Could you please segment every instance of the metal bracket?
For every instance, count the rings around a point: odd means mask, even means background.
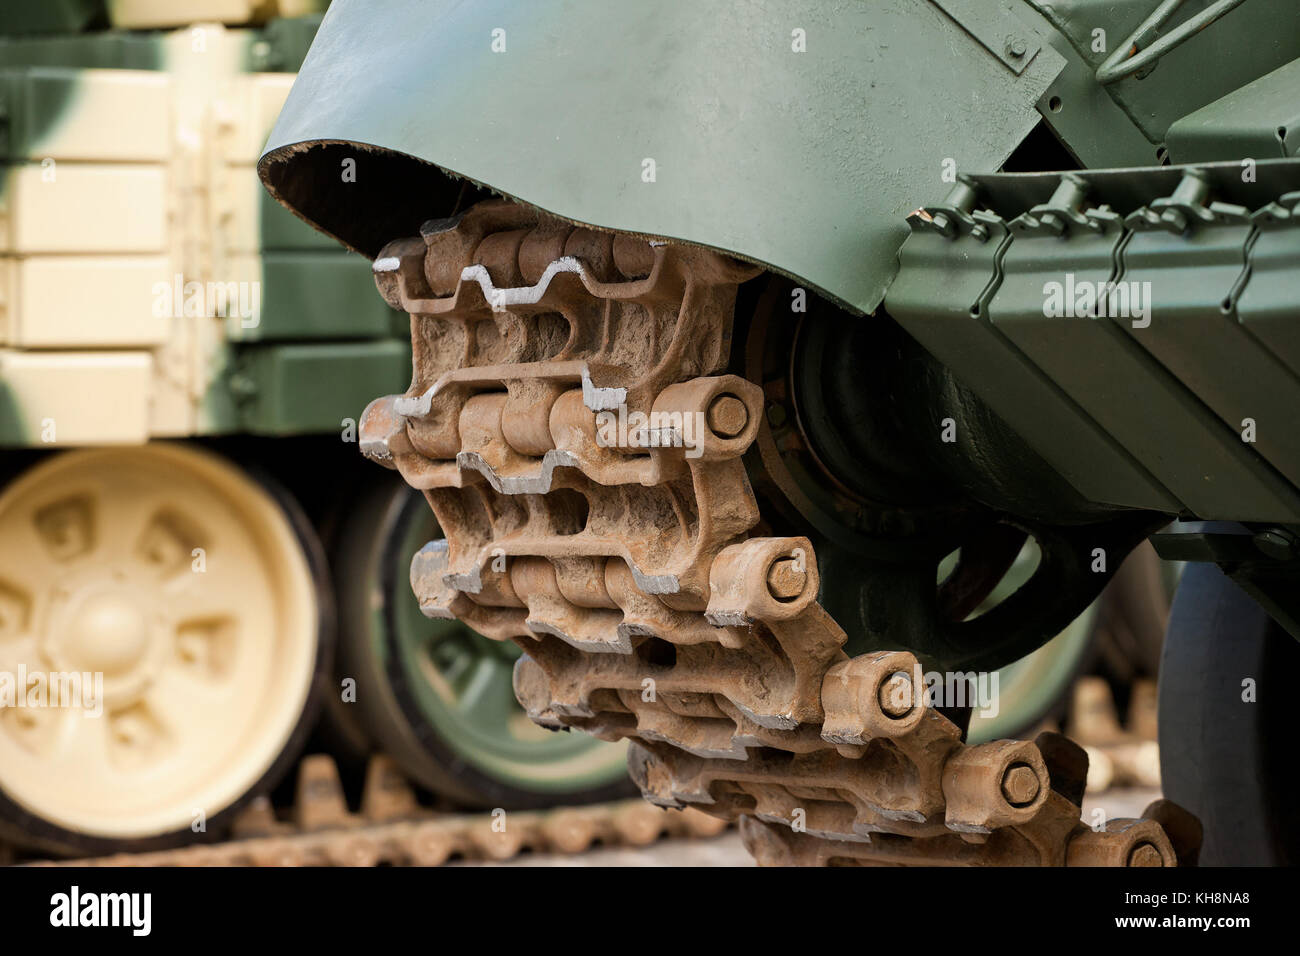
[[[1300,639],[1300,538],[1290,529],[1279,527],[1264,527],[1260,530],[1243,528],[1235,532],[1211,531],[1154,534],[1150,540],[1162,559],[1217,563],[1224,573],[1252,597],[1283,627],[1295,638]]]
[[[1042,48],[1042,42],[1035,32],[1014,14],[1014,4],[1009,0],[997,0],[991,3],[987,0],[930,0],[1013,72],[1020,76]]]

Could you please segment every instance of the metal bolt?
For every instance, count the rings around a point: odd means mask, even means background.
[[[1049,202],[1051,206],[1073,210],[1081,208],[1089,187],[1088,182],[1079,176],[1072,173],[1066,173],[1061,175],[1060,181],[1053,193]]]
[[[1062,235],[1065,231],[1065,223],[1055,212],[1045,212],[1040,217],[1040,223],[1055,235]]]
[[[1180,210],[1168,208],[1161,213],[1160,218],[1163,222],[1167,223],[1173,226],[1176,232],[1181,233],[1186,231],[1188,224],[1187,216]]]
[[[1254,534],[1253,541],[1257,549],[1269,558],[1279,561],[1292,561],[1296,559],[1296,542],[1294,537],[1280,529],[1271,529]]]
[[[1006,50],[1007,55],[1013,58],[1019,59],[1025,55],[1027,51],[1027,47],[1023,40],[1014,37],[1007,45]]]
[[[732,394],[725,394],[715,397],[709,407],[707,413],[707,422],[710,429],[716,434],[724,438],[733,438],[742,433],[748,424],[749,418],[748,410],[743,401]]]
[[[1039,794],[1040,788],[1038,777],[1031,767],[1025,764],[1016,764],[1006,770],[1001,785],[1002,794],[1011,805],[1017,807],[1025,806],[1033,802]]]
[[[793,558],[782,558],[773,563],[767,572],[767,583],[770,593],[779,600],[791,600],[798,597],[804,590],[807,578],[806,571],[798,568]]]
[[[900,671],[892,674],[881,683],[878,693],[878,698],[881,709],[891,718],[902,718],[913,710],[913,686],[910,676],[904,672]]]
[[[1188,205],[1203,205],[1208,197],[1210,188],[1208,176],[1204,171],[1197,169],[1186,171],[1170,198],[1177,202]]]
[[[968,213],[974,209],[978,199],[978,193],[977,188],[973,181],[963,174],[958,180],[945,199],[944,204],[958,210]]]
[[[1162,856],[1157,848],[1149,843],[1143,843],[1133,848],[1128,857],[1127,865],[1131,867],[1160,867],[1164,865]]]

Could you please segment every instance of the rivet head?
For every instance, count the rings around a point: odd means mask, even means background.
[[[748,425],[749,417],[748,410],[743,401],[734,395],[723,394],[716,397],[709,406],[707,413],[707,422],[710,429],[722,438],[733,438],[741,434]]]
[[[806,571],[800,569],[794,558],[783,558],[774,562],[768,570],[767,579],[768,587],[773,596],[780,600],[791,600],[798,597],[805,589],[807,576]]]
[[[914,689],[910,676],[900,671],[888,676],[879,687],[878,698],[881,709],[891,718],[902,718],[912,711],[914,704]]]
[[[1032,803],[1040,793],[1040,783],[1037,775],[1032,768],[1024,764],[1019,764],[1008,768],[1004,776],[1001,787],[1003,795],[1012,806],[1021,807]]]
[[[1163,867],[1163,859],[1158,849],[1150,843],[1143,843],[1133,848],[1130,853],[1127,862],[1129,867]]]

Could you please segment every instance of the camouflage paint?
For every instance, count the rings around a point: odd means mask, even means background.
[[[356,417],[375,391],[403,387],[410,373],[407,323],[376,296],[368,265],[275,204],[260,186],[253,166],[293,77],[280,71],[296,69],[319,23],[319,16],[273,20],[261,29],[230,29],[214,23],[192,26],[190,19],[219,12],[212,3],[183,4],[113,3],[111,23],[124,28],[167,12],[182,29],[147,32],[119,29],[0,38],[0,300],[0,444],[39,447],[140,442],[146,439],[247,431],[278,434],[340,430],[342,418]],[[204,293],[247,290],[259,307],[255,326],[237,314],[225,319],[187,309],[194,280]],[[7,9],[27,4],[2,3],[5,24],[14,22]]]

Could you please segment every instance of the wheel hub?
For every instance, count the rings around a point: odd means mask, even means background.
[[[139,668],[147,657],[149,646],[149,625],[143,608],[125,589],[111,588],[78,595],[63,617],[70,625],[66,630],[51,633],[51,658],[62,668],[75,671],[103,672],[105,678],[122,678]]]
[[[145,614],[138,604],[120,590],[107,590],[83,596],[67,614],[73,623],[60,656],[70,669],[78,671],[101,672],[107,677],[120,677],[137,668],[144,661],[150,642],[150,633]]]
[[[48,624],[37,633],[36,654],[52,671],[92,676],[102,681],[98,700],[87,700],[87,706],[105,705],[110,711],[130,704],[140,698],[168,665],[171,650],[183,651],[178,642],[168,638],[177,629],[175,615],[168,613],[169,604],[150,590],[149,581],[121,566],[107,572],[97,567],[66,571],[65,579],[51,589],[47,594]]]

